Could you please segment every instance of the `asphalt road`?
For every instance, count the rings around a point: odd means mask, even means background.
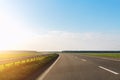
[[[60,54],[60,58],[57,62],[46,75],[45,74],[43,80],[120,80],[120,61],[109,60],[107,59],[97,58],[95,57],[83,56],[79,54]]]

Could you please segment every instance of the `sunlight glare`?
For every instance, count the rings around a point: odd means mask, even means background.
[[[2,11],[0,11],[0,50],[5,50],[18,49],[19,47],[27,42],[27,40],[29,40],[32,35],[32,31],[29,30],[21,21],[22,20],[16,20],[21,18],[17,18],[13,16],[14,15],[8,13],[7,15],[6,12]]]

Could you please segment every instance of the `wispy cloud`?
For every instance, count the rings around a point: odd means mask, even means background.
[[[27,45],[28,44],[30,45],[25,47],[27,47],[32,48],[30,49],[45,50],[119,50],[120,44],[119,45],[120,38],[119,36],[107,34],[97,33],[75,33],[60,31],[51,31],[43,35],[40,35],[33,39],[32,40],[31,45],[28,41]]]
[[[47,27],[45,27],[45,29],[43,24],[42,27],[40,25],[34,24],[36,23],[31,24],[30,22],[25,21],[24,17],[17,12],[14,6],[9,6],[13,4],[9,4],[9,0],[0,0],[0,50],[7,49],[16,49],[39,50],[119,50],[120,48],[120,38],[119,34],[113,33],[105,33],[95,32],[93,29],[93,32],[74,32],[67,32],[67,30],[63,31],[59,31],[59,29],[58,27],[58,31],[52,31]],[[35,31],[31,29],[31,25],[33,29],[38,29],[35,33]],[[49,20],[46,22],[47,20],[45,20],[45,23],[51,23],[50,22],[48,22],[52,20]],[[42,28],[44,29],[42,30],[40,30],[40,27]],[[35,28],[34,27],[36,26],[34,25],[38,26]],[[40,19],[35,18],[38,20]],[[65,28],[61,26],[63,25],[60,26],[63,28]],[[72,30],[74,27],[73,25]],[[77,27],[74,28],[78,29]],[[39,20],[42,21],[42,20],[43,19]],[[70,24],[71,23],[67,24],[70,25]],[[28,14],[30,13],[25,13]],[[43,18],[46,16],[42,17]],[[50,27],[52,26],[51,24]],[[28,17],[30,17],[29,15]],[[30,19],[32,19],[31,17]],[[68,19],[67,21],[69,21]],[[63,26],[65,26],[64,24]],[[94,28],[93,26],[92,28]],[[84,28],[83,30],[85,30]],[[103,32],[105,32],[104,30]],[[78,22],[78,19],[77,20]],[[54,22],[53,23],[54,25]],[[89,27],[88,28],[89,30]]]

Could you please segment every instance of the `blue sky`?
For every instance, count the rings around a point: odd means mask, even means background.
[[[36,44],[34,44],[34,41],[26,44],[26,47],[23,49],[30,49],[44,50],[52,50],[71,49],[88,49],[92,50],[97,49],[104,50],[102,49],[118,50],[120,46],[118,42],[120,38],[119,36],[120,34],[120,4],[119,6],[120,2],[119,0],[1,0],[1,7],[0,5],[1,12],[3,12],[12,17],[14,17],[13,23],[14,25],[14,21],[19,21],[15,23],[21,24],[23,25],[21,29],[27,28],[25,29],[27,30],[22,32],[24,33],[25,31],[26,36],[33,34],[35,37],[34,39]],[[62,35],[61,36],[54,45],[50,44],[46,45],[48,43],[52,43],[58,37],[58,35]],[[44,47],[44,49],[41,48],[39,49],[38,46],[40,47],[41,43],[45,43],[46,44],[42,44]],[[57,43],[62,43],[66,44],[62,46],[54,46],[57,45],[61,45]],[[84,37],[85,35],[85,40],[81,40],[80,36]],[[28,48],[28,45],[35,46],[35,47]],[[61,39],[64,38],[63,42],[58,40]],[[94,44],[92,49],[90,45]],[[77,37],[71,37],[72,35],[77,36]],[[45,39],[49,40],[44,42],[44,38]],[[71,39],[71,42],[68,42],[69,41],[68,39]],[[38,44],[37,45],[36,40],[38,40]],[[51,35],[54,39],[51,39]],[[112,47],[109,46],[111,43]],[[77,42],[75,39],[77,38]],[[101,40],[99,39],[104,38]],[[33,36],[30,37],[33,38]],[[104,43],[103,44],[103,45],[100,44]],[[47,47],[49,45],[51,46]],[[69,47],[68,44],[68,43],[69,43]]]
[[[16,0],[18,1],[13,0],[13,1],[11,0],[10,5],[11,6],[15,7],[16,14],[21,15],[25,18],[26,22],[26,23],[34,25],[39,25],[35,28],[43,28],[53,30],[62,30],[82,32],[103,32],[111,32],[118,31],[119,33],[118,29],[120,29],[120,25],[119,20],[120,22],[120,15],[119,17],[120,12],[119,7],[120,9],[120,4],[119,6],[120,1],[118,0],[74,0],[76,1],[70,0],[32,0]]]

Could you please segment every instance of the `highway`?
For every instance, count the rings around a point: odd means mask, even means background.
[[[111,60],[107,59],[97,58],[96,57],[84,56],[80,54],[74,54],[62,53],[64,54],[60,54],[60,58],[59,59],[51,69],[44,75],[43,74],[41,79],[41,75],[37,80],[120,80],[120,61]]]

